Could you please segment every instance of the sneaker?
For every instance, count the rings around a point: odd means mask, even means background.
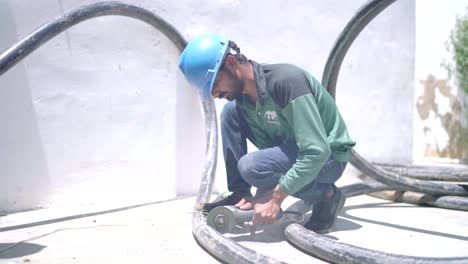
[[[213,209],[219,206],[223,206],[234,205],[238,203],[241,199],[252,196],[241,193],[237,193],[235,192],[230,194],[228,193],[224,193],[219,196],[213,202],[209,203],[202,204],[200,209],[199,210],[205,213],[208,213]]]
[[[343,207],[346,199],[340,190],[335,185],[331,185],[331,190],[326,193],[324,198],[319,202],[314,205],[311,218],[304,226],[306,228],[319,234],[325,234],[330,232],[336,220],[337,216]]]

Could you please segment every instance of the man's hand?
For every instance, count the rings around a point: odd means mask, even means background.
[[[255,213],[253,218],[252,221],[246,223],[245,225],[248,226],[258,226],[272,224],[274,223],[281,209],[279,204],[272,200],[270,200],[265,203],[257,202],[254,206]]]
[[[243,198],[234,206],[242,210],[249,210],[253,208],[253,199],[255,198],[250,197],[248,198]]]
[[[242,210],[249,210],[253,208],[255,210],[255,214],[252,221],[244,223],[244,225],[253,227],[263,225],[270,224],[274,223],[281,209],[281,204],[288,195],[280,189],[278,184],[273,190],[265,191],[257,191],[253,201],[244,200],[239,202],[236,207]]]

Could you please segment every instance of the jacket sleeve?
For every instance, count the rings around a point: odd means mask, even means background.
[[[298,156],[296,162],[288,172],[280,178],[279,183],[281,189],[288,194],[293,194],[312,181],[317,177],[319,172],[330,155],[331,151],[328,143],[326,134],[315,99],[310,93],[298,97],[289,102],[283,109],[282,113],[293,130],[296,142],[298,146],[299,150]]]

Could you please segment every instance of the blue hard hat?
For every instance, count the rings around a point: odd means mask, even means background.
[[[180,57],[179,64],[180,69],[191,84],[201,91],[202,99],[205,100],[209,98],[219,69],[223,62],[225,57],[228,52],[228,45],[229,39],[223,36],[212,34],[204,34],[193,39],[185,48]]]

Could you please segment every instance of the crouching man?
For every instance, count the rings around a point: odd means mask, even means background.
[[[244,210],[255,209],[254,219],[246,225],[255,226],[273,223],[280,211],[281,204],[288,194],[314,205],[312,215],[305,227],[318,233],[326,233],[330,231],[345,201],[345,197],[334,184],[341,176],[351,156],[351,150],[355,143],[348,134],[346,125],[339,112],[333,99],[322,85],[310,74],[301,68],[288,64],[260,64],[245,57],[234,42],[225,37],[212,34],[206,34],[195,38],[187,46],[180,57],[179,66],[185,77],[195,88],[199,89],[204,100],[210,96],[230,101],[225,105],[221,115],[221,132],[228,187],[231,195],[204,205],[202,209],[207,212],[218,206],[233,205]],[[259,150],[247,154],[247,139],[251,141]],[[257,190],[256,195],[252,197],[251,186],[255,186]]]

